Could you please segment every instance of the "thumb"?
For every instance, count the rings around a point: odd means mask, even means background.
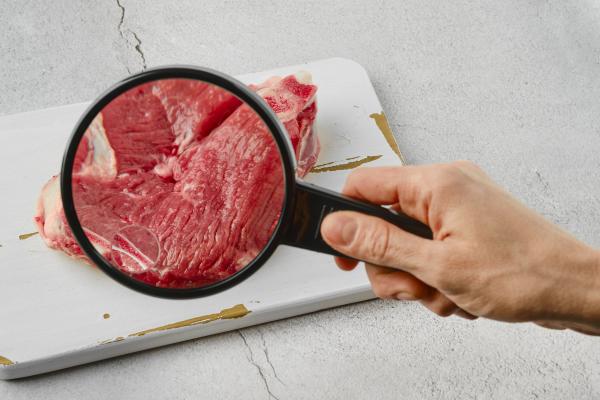
[[[321,234],[324,240],[333,248],[346,255],[372,264],[400,269],[411,272],[416,272],[430,265],[431,257],[436,251],[437,242],[421,238],[405,231],[379,218],[356,212],[346,211],[339,211],[328,214],[321,224]]]

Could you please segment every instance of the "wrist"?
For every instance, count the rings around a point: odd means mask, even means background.
[[[551,295],[552,300],[550,309],[553,319],[567,322],[571,322],[600,327],[600,251],[578,242],[562,251],[559,269],[562,271],[560,278]]]
[[[590,258],[589,258],[586,270],[588,275],[589,283],[582,292],[582,305],[580,315],[582,322],[586,321],[596,327],[600,327],[600,251],[590,248]]]

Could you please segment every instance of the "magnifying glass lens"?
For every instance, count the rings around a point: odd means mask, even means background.
[[[196,288],[222,281],[248,266],[268,244],[275,231],[282,212],[285,194],[283,162],[273,135],[258,114],[248,105],[224,89],[203,81],[187,79],[165,79],[142,84],[127,91],[115,98],[96,115],[78,144],[72,174],[72,192],[77,218],[88,239],[106,262],[119,271],[147,284],[170,288]]]

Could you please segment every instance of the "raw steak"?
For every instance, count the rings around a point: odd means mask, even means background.
[[[152,84],[146,84],[129,90],[126,95],[119,96],[103,109],[101,115],[94,120],[85,138],[88,142],[79,146],[76,156],[76,171],[89,175],[113,178],[122,173],[131,173],[141,169],[151,169],[166,156],[176,154],[175,136],[165,110],[160,100],[152,94]]]
[[[277,223],[284,193],[282,168],[276,147],[264,124],[253,111],[228,93],[211,85],[178,79],[147,84],[129,91],[108,105],[89,128],[77,154],[73,181],[75,206],[87,236],[102,254],[124,271],[140,280],[162,287],[195,287],[221,280],[247,265],[267,243]],[[315,163],[319,152],[318,139],[312,128],[316,113],[316,87],[310,83],[310,75],[305,73],[281,78],[276,77],[251,87],[270,105],[287,128],[298,162],[297,175],[304,176]],[[87,260],[68,228],[59,195],[58,178],[54,177],[42,189],[35,218],[39,232],[49,246],[73,256]]]
[[[166,112],[170,123],[176,136],[175,143],[178,147],[179,154],[192,143],[206,136],[239,106],[241,102],[233,95],[212,85],[186,80],[166,80],[154,84],[153,92],[162,103]]]

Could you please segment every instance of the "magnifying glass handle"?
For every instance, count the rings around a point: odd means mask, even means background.
[[[293,217],[284,235],[282,243],[290,246],[302,248],[333,255],[347,257],[330,247],[323,239],[320,232],[321,223],[327,214],[336,211],[354,211],[381,218],[408,232],[427,239],[432,239],[433,235],[431,229],[426,225],[403,214],[394,212],[383,207],[359,201],[335,192],[303,182],[296,181],[296,194]]]

